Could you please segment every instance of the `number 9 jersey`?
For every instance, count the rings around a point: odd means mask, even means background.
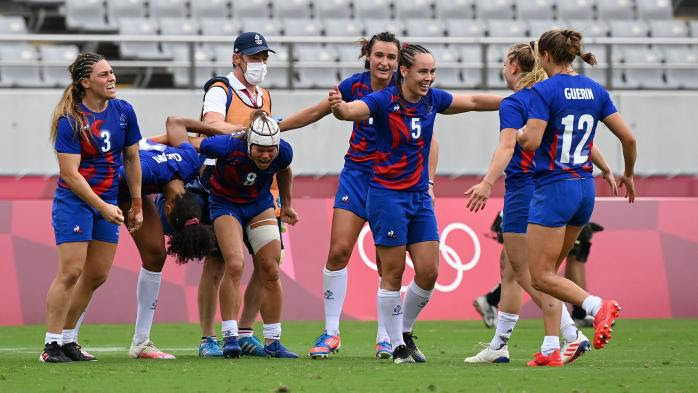
[[[535,182],[538,187],[558,180],[569,179],[591,178],[593,169],[590,154],[598,121],[604,119],[617,111],[607,91],[594,80],[582,75],[557,74],[532,86],[528,118],[548,121],[540,146],[535,155]]]

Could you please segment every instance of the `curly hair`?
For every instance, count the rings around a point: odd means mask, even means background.
[[[177,263],[183,264],[193,260],[201,259],[211,254],[216,249],[216,240],[213,230],[211,226],[202,222],[202,213],[201,208],[195,196],[189,192],[177,196],[175,200],[173,209],[170,213],[169,218],[175,232],[169,239],[167,253],[175,257]]]

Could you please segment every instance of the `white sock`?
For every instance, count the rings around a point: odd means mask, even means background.
[[[560,325],[560,330],[561,334],[566,341],[571,342],[577,340],[577,334],[578,330],[571,317],[567,308],[565,304],[561,302],[562,306],[562,309]]]
[[[419,287],[413,280],[409,285],[405,294],[404,305],[403,332],[412,332],[413,326],[418,316],[422,310],[428,303],[432,293],[432,290],[425,290]]]
[[[498,317],[496,327],[496,331],[490,343],[490,349],[497,350],[508,344],[509,339],[519,318],[519,314],[514,314],[498,311]]]
[[[62,333],[51,333],[47,332],[45,335],[45,344],[48,344],[53,342],[57,342],[59,346],[63,344],[63,337]]]
[[[66,344],[76,342],[76,334],[75,329],[63,329],[62,334],[62,338],[63,344]]]
[[[337,271],[331,271],[323,267],[323,291],[325,318],[325,329],[327,334],[332,335],[339,335],[339,323],[344,301],[345,300],[348,283],[348,271],[346,267]]]
[[[81,314],[78,320],[74,329],[73,338],[74,342],[78,342],[78,337],[79,331],[86,315],[86,313],[89,307],[89,302],[88,304],[85,308],[85,309]]]
[[[224,338],[231,337],[238,337],[238,325],[236,320],[224,320],[226,321],[222,321],[222,330],[223,336]]]
[[[376,344],[385,341],[390,342],[390,338],[386,330],[383,315],[380,311],[378,292],[378,290],[376,294],[377,325]],[[380,289],[380,277],[378,281]]]
[[[545,336],[541,348],[541,352],[542,354],[547,356],[551,354],[555,349],[559,350],[560,348],[559,336]]]
[[[281,339],[280,338],[282,329],[281,328],[281,323],[273,323],[271,324],[263,324],[263,333],[264,339],[277,340]]]
[[[602,304],[602,299],[599,297],[590,295],[582,302],[582,308],[586,311],[588,315],[595,316]]]
[[[132,340],[133,344],[141,344],[149,339],[161,283],[162,276],[162,272],[154,272],[141,268],[138,279],[137,290],[137,312],[135,328],[135,332]]]
[[[379,307],[378,312],[383,314],[383,320],[392,344],[394,348],[400,345],[404,345],[403,334],[402,336],[403,316],[403,303],[400,295],[400,291],[393,291],[382,289],[378,289],[378,303]]]

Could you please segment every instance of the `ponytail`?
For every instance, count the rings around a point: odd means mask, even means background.
[[[573,62],[577,56],[581,57],[583,61],[592,66],[598,64],[595,55],[589,52],[582,53],[582,35],[577,31],[569,29],[555,29],[543,33],[538,41],[538,51],[540,55],[546,52],[550,53],[555,63],[560,64],[569,64]]]
[[[506,54],[509,61],[517,64],[521,70],[518,82],[521,87],[530,87],[539,82],[547,78],[547,75],[539,63],[538,57],[535,51],[535,40],[527,44],[523,43],[513,45]]]
[[[201,218],[202,214],[200,206],[194,195],[189,192],[185,193],[176,197],[172,211],[170,213],[169,218],[175,232],[169,239],[167,253],[175,257],[178,264],[184,264],[192,260],[202,259],[209,255],[215,250],[216,244],[215,236],[210,225],[201,223]]]

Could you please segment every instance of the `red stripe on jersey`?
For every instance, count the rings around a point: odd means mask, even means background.
[[[555,165],[557,149],[558,141],[558,135],[557,132],[554,136],[549,152],[550,161],[549,168],[551,171],[555,169]]]
[[[100,182],[91,188],[99,195],[107,191],[113,185],[114,181],[115,171],[114,161],[114,156],[113,152],[107,152],[104,156],[106,161],[110,164],[107,169],[104,179]]]
[[[355,98],[359,98],[364,96],[364,92],[369,92],[371,91],[370,87],[365,84],[361,82],[357,81],[352,86],[352,94]]]
[[[522,159],[521,164],[521,168],[524,173],[528,173],[529,171],[533,169],[533,160],[535,155],[535,151],[525,151],[521,150]]]
[[[574,177],[581,178],[581,177],[577,172],[576,168],[565,167],[561,169],[565,172],[572,174]]]
[[[103,120],[95,120],[90,126],[90,135],[95,138],[81,137],[81,147],[84,155],[91,156],[95,156],[99,154],[97,146],[95,146],[94,141],[99,140],[100,136],[101,127],[104,122]]]
[[[392,139],[391,148],[396,149],[401,143],[401,135],[405,140],[409,140],[410,133],[405,124],[403,118],[399,113],[393,112],[389,114],[389,126],[391,133]]]

